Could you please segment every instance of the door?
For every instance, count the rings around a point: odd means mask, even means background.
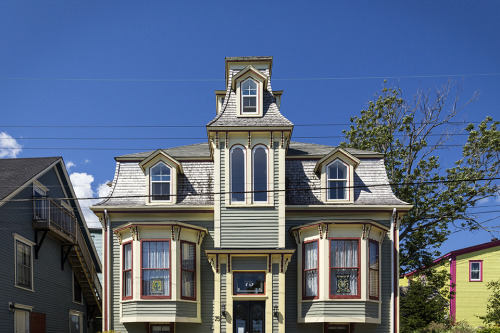
[[[233,333],[265,333],[265,301],[235,301],[234,304],[233,311],[235,320],[234,321],[234,326]]]

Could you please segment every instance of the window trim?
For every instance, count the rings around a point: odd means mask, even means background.
[[[134,268],[133,261],[133,241],[130,241],[122,243],[122,250],[121,271],[121,280],[122,284],[121,287],[121,292],[122,300],[128,300],[133,298],[133,266]],[[130,271],[131,286],[130,295],[131,296],[125,296],[125,292],[124,291],[125,286],[124,275],[125,271]],[[125,253],[124,249],[126,245],[128,245],[129,243],[131,248],[130,257],[131,255],[130,262],[130,269],[125,270],[124,268],[125,262]],[[141,287],[142,285],[142,273],[141,275]],[[141,256],[142,254],[142,246],[141,248]],[[141,266],[141,273],[142,271],[142,264]]]
[[[265,270],[238,270],[234,271],[233,269],[232,274],[232,295],[235,296],[252,296],[261,297],[266,295],[266,291],[267,275]],[[236,275],[241,273],[263,273],[264,275],[264,279],[263,292],[261,293],[235,293],[235,289],[237,285],[235,281],[236,279]]]
[[[469,282],[482,282],[483,280],[483,260],[469,260]],[[479,279],[472,279],[472,264],[475,263],[479,263]]]
[[[328,265],[329,271],[328,275],[329,279],[329,291],[328,291],[330,299],[361,299],[361,252],[360,254],[361,239],[358,237],[331,237],[327,239],[329,243],[328,250]],[[357,240],[358,242],[357,256],[358,266],[356,267],[331,267],[331,252],[332,240]],[[343,268],[352,269],[356,268],[358,273],[357,274],[357,295],[335,295],[331,293],[332,289],[331,281],[332,283],[331,275],[332,269],[336,268]]]
[[[172,246],[170,239],[141,239],[140,242],[140,299],[172,299],[172,258],[171,254],[172,250],[171,246]],[[157,295],[159,296],[151,295],[144,295],[143,292],[143,242],[169,242],[169,268],[167,269],[169,273],[169,295]]]
[[[320,277],[320,260],[319,251],[320,253],[319,246],[319,239],[312,239],[314,240],[304,241],[302,244],[302,299],[305,300],[310,300],[317,299],[319,298],[320,290],[319,275]],[[316,296],[306,296],[305,291],[305,282],[306,284],[305,274],[306,270],[305,269],[305,245],[309,243],[313,243],[314,242],[318,243],[317,244],[317,267],[314,269],[310,269],[307,271],[316,270],[317,272],[317,292]]]
[[[69,330],[68,332],[71,332],[71,316],[74,315],[78,316],[79,320],[79,329],[80,333],[83,333],[83,312],[74,310],[69,310],[69,323],[68,321],[69,327],[68,326]]]
[[[21,289],[34,292],[34,269],[33,265],[34,263],[33,248],[35,245],[35,243],[22,236],[18,234],[14,233],[14,274],[15,272],[14,286]],[[30,258],[31,284],[31,288],[26,287],[24,286],[18,285],[18,277],[17,256],[18,258],[17,251],[17,242],[19,241],[25,245],[30,247]]]
[[[191,241],[181,240],[180,245],[181,248],[180,253],[180,265],[181,291],[181,299],[189,300],[193,300],[196,301],[197,299],[197,254],[196,243]],[[182,264],[183,248],[183,244],[185,243],[193,245],[194,249],[194,271],[188,270],[189,269],[184,269]],[[195,273],[193,275],[194,279],[193,284],[194,282],[194,297],[191,297],[183,296],[183,291],[184,285],[182,282],[182,275],[183,271],[191,272]]]
[[[350,187],[351,189],[350,175],[351,171],[350,168],[350,164],[338,157],[326,165],[326,171],[325,169],[326,179],[326,200],[329,202],[336,202],[351,201],[351,194]],[[344,189],[345,199],[340,199],[330,198],[329,181],[345,181],[346,185]],[[329,167],[333,164],[337,162],[337,161],[342,164],[346,167],[346,178],[330,178]]]
[[[82,305],[83,303],[84,298],[83,295],[83,289],[76,278],[76,275],[74,271],[73,270],[72,279],[72,283],[73,299],[73,303]],[[81,302],[77,301],[76,298],[75,281],[80,287],[80,292]]]
[[[379,300],[380,298],[381,284],[381,275],[380,277],[381,270],[380,249],[380,242],[377,241],[373,239],[369,239],[368,244],[368,259],[367,257],[368,265],[368,295],[369,299],[374,300]],[[378,266],[377,273],[378,279],[377,296],[371,296],[371,288],[370,277],[370,273],[372,269],[370,267],[370,244],[373,244],[371,243],[376,244],[377,248],[377,256]]]
[[[253,116],[260,115],[260,86],[259,81],[252,77],[253,76],[248,76],[239,83],[240,102],[240,106],[239,115],[242,116]],[[256,102],[255,112],[243,112],[244,107],[243,103],[244,97],[255,97],[255,104]],[[249,80],[253,81],[256,85],[256,94],[254,95],[244,95],[242,85]]]
[[[162,160],[161,160],[149,167],[149,202],[152,203],[172,203],[174,195],[173,190],[173,181],[174,183],[173,174],[173,168]],[[170,180],[168,181],[169,185],[169,192],[170,190],[169,199],[167,200],[157,200],[153,199],[153,190],[152,169],[158,165],[162,164],[170,170]],[[164,182],[158,181],[153,181],[156,183],[167,183],[165,180]]]
[[[269,203],[269,186],[270,182],[269,153],[269,148],[264,144],[256,144],[252,149],[252,154],[251,152],[252,158],[252,202],[258,204],[262,204]],[[255,194],[254,190],[255,186],[255,152],[257,148],[262,148],[265,150],[266,154],[266,167],[265,165],[266,173],[266,180],[267,178],[266,185],[266,200],[260,201],[256,201],[255,198]]]
[[[247,201],[247,192],[246,194],[247,187],[247,183],[246,179],[247,175],[247,151],[246,147],[240,144],[234,144],[229,151],[229,202],[236,204],[245,204]],[[243,200],[239,201],[234,201],[232,197],[233,189],[233,170],[232,166],[233,156],[233,151],[236,149],[242,149],[243,153],[243,190],[244,188],[243,196]]]

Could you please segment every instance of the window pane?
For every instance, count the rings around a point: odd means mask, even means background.
[[[254,179],[253,190],[255,191],[253,195],[254,197],[254,201],[267,201],[268,194],[266,191],[268,190],[267,185],[268,180],[267,169],[267,149],[263,147],[258,147],[254,149],[253,160],[253,175]]]
[[[166,269],[147,269],[143,271],[143,295],[163,296],[170,295],[169,271]]]
[[[183,270],[182,273],[182,296],[185,297],[194,298],[195,296],[195,282],[194,284],[195,278],[195,272],[191,271],[187,271]]]
[[[379,271],[377,270],[370,270],[369,276],[370,282],[369,280],[370,290],[370,296],[374,297],[378,297],[379,295]]]
[[[151,332],[153,333],[162,332],[171,332],[170,327],[170,325],[153,325],[155,326],[151,326]]]
[[[152,168],[151,171],[151,180],[154,181],[170,181],[170,168],[165,165],[166,164],[160,163]]]
[[[305,290],[304,295],[308,297],[317,296],[318,288],[318,272],[319,271],[315,270],[304,271],[304,277],[305,281],[304,282]]]
[[[195,248],[194,244],[185,242],[183,243],[182,244],[182,269],[193,270],[195,270]]]
[[[155,200],[169,200],[170,198],[170,182],[163,182],[161,183],[152,183],[152,199]]]
[[[358,267],[358,248],[359,240],[331,240],[330,245],[330,271],[330,295],[357,295],[358,293],[357,287],[359,268]]]
[[[369,243],[369,296],[374,297],[379,297],[379,244],[371,240]]]
[[[305,243],[304,246],[305,255],[304,262],[305,269],[313,269],[318,267],[318,261],[317,263],[318,253],[318,245],[317,240],[313,242]]]
[[[245,193],[243,193],[245,190],[245,164],[244,166],[245,161],[243,149],[239,148],[232,149],[231,158],[231,201],[244,201]],[[241,193],[234,193],[239,192]]]
[[[128,297],[131,296],[131,281],[131,271],[125,271],[124,273],[123,280],[124,286],[123,291],[123,295],[124,297]]]
[[[478,262],[472,262],[470,266],[470,271],[471,269],[470,275],[470,279],[473,280],[480,280],[480,263]]]
[[[357,291],[358,269],[331,269],[331,295],[357,295]]]
[[[329,195],[328,199],[345,199],[346,197],[346,189],[347,191],[346,185],[346,181],[328,181],[328,191]]]
[[[327,333],[349,333],[348,326],[344,325],[330,325],[329,324]]]
[[[71,314],[70,317],[70,332],[73,333],[80,333],[80,316],[75,314]]]
[[[124,257],[123,264],[123,269],[126,270],[131,269],[131,264],[132,254],[131,243],[130,243],[123,245],[123,253]]]
[[[358,240],[331,240],[331,251],[330,256],[331,260],[330,267],[358,267]]]
[[[370,241],[369,246],[370,261],[369,262],[370,269],[374,269],[378,270],[379,268],[379,250],[378,243],[375,243]]]

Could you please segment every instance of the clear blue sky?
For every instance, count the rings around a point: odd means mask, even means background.
[[[205,141],[206,133],[204,125],[215,116],[214,90],[224,89],[224,56],[274,56],[272,89],[285,91],[282,101],[282,113],[296,124],[330,123],[347,124],[351,116],[357,115],[382,86],[383,78],[387,78],[390,85],[399,85],[408,99],[419,88],[438,86],[451,79],[463,80],[463,99],[479,91],[479,100],[462,111],[460,121],[477,122],[490,115],[499,120],[500,74],[500,38],[500,1],[359,1],[315,1],[190,2],[161,0],[157,1],[1,1],[0,7],[0,136],[2,145],[19,144],[16,157],[63,156],[80,188],[82,195],[98,195],[98,186],[112,179],[114,171],[114,156]],[[294,131],[295,140],[332,145],[338,145],[343,126],[308,127],[297,126]],[[443,248],[443,252],[488,241],[490,234],[461,232],[453,235]],[[192,125],[200,127],[178,128],[106,127],[105,126]],[[484,205],[484,211],[500,211],[500,200],[491,200]],[[480,215],[482,220],[498,216],[499,212]],[[71,129],[71,125],[103,126]],[[63,127],[27,127],[40,125],[58,125]],[[498,225],[499,218],[487,225]],[[451,149],[450,160],[457,159]],[[17,141],[5,140],[7,134]],[[319,136],[323,138],[298,138]]]

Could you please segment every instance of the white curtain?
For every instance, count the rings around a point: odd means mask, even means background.
[[[182,296],[191,298],[195,298],[195,245],[191,243],[184,242],[182,245]]]
[[[318,241],[307,243],[304,244],[304,272],[305,296],[317,296],[318,294]]]
[[[142,242],[142,247],[143,291],[143,295],[152,295],[161,296],[170,295],[169,244],[167,241],[153,241],[149,242]]]
[[[331,295],[358,295],[358,288],[357,290],[359,269],[358,264],[358,250],[359,240],[331,240],[330,255],[330,265],[331,269],[330,273],[331,285]]]

